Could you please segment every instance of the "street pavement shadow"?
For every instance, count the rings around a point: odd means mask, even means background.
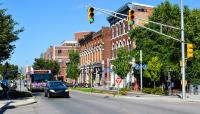
[[[7,103],[1,108],[0,109],[0,114],[3,114],[7,109],[16,108],[13,106],[9,106],[10,103],[13,103],[13,101],[11,101]]]

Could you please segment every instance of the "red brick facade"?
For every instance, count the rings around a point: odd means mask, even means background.
[[[127,51],[131,51],[129,50],[136,48],[136,42],[130,40],[129,36],[128,35],[130,29],[134,28],[134,24],[133,26],[129,26],[127,21],[123,20],[116,19],[115,17],[111,16],[106,19],[109,21],[112,33],[111,41],[112,43],[112,59],[113,59],[117,58],[117,51],[120,47],[124,47]],[[131,7],[130,8],[128,4],[126,4],[123,6],[118,10],[116,11],[119,13],[124,13],[127,15],[129,10],[132,9],[134,10],[135,24],[144,25],[144,21],[142,21],[135,18],[141,18],[147,20],[148,20],[148,17],[152,14],[153,10],[153,7],[151,6],[140,4],[134,3],[133,2]],[[117,77],[117,75],[113,72],[111,72],[111,85],[109,86],[115,85],[115,80]],[[130,81],[131,80],[130,76],[126,78],[127,80],[125,83]],[[112,70],[112,66],[111,64],[111,68]],[[125,18],[124,18],[124,19],[128,20]],[[129,73],[128,75],[130,75]]]
[[[84,36],[90,34],[88,33],[92,33],[90,32],[86,31],[88,32],[77,32],[73,35],[75,36],[75,40],[77,41],[81,40]]]
[[[75,41],[65,41],[60,45],[55,46],[50,46],[44,54],[44,59],[48,60],[52,59],[58,62],[60,66],[60,70],[58,76],[57,74],[57,79],[65,82],[67,81],[66,66],[67,68],[66,63],[69,62],[69,55],[68,55],[70,50],[78,50],[78,43]]]
[[[101,27],[103,28],[99,31],[95,33],[96,32],[93,32],[89,34],[79,41],[80,49],[80,66],[81,72],[79,81],[81,82],[79,83],[91,83],[91,75],[93,76],[93,84],[101,84],[103,79],[106,79],[107,76],[109,76],[109,75],[105,75],[104,69],[109,68],[106,63],[107,63],[107,60],[111,58],[111,29],[108,27]]]

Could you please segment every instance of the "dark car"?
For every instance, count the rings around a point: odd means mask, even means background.
[[[50,97],[48,98],[55,96],[56,97],[57,95],[57,97],[61,96],[69,98],[69,89],[68,88],[63,82],[59,81],[48,81],[46,86],[44,90],[45,94],[45,97]]]

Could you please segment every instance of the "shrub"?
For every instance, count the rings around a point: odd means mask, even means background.
[[[14,91],[16,90],[12,91],[11,90],[8,94],[10,99],[11,98],[15,99],[18,98],[31,97],[32,97],[32,94],[30,92],[18,91]]]
[[[130,91],[130,88],[122,88],[119,90],[119,94],[122,95],[127,95],[128,91]]]
[[[151,94],[162,95],[163,93],[163,91],[161,87],[158,87],[154,88],[143,88],[143,93]]]
[[[142,91],[144,93],[151,94],[152,93],[152,89],[151,91],[152,88],[143,88]]]

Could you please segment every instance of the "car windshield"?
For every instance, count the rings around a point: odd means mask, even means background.
[[[61,82],[51,82],[49,83],[50,87],[65,87],[65,85]]]

